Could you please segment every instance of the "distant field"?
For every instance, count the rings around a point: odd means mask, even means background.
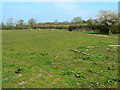
[[[103,37],[93,36],[93,34],[89,35],[86,33],[74,31],[72,32],[60,30],[7,30],[3,30],[2,33],[2,40],[3,38],[2,45],[2,77],[3,81],[2,82],[3,88],[58,88],[111,88],[116,88],[118,87],[118,83],[120,80],[118,80],[118,53],[119,51],[117,47],[112,47],[110,48],[106,46],[109,45],[117,45],[118,43],[118,39],[116,38],[108,37]]]

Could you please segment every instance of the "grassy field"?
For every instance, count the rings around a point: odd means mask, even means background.
[[[2,75],[2,82],[3,88],[13,88],[11,87],[18,88],[117,88],[118,86],[118,82],[120,81],[118,78],[118,53],[119,51],[117,47],[107,47],[107,45],[117,45],[118,43],[118,38],[92,36],[85,33],[74,31],[72,32],[60,30],[59,31],[55,30],[5,30],[7,31],[2,31],[2,69],[3,70]]]

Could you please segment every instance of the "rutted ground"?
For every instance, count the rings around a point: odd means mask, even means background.
[[[119,51],[117,47],[107,47],[107,45],[117,45],[118,43],[118,39],[114,38],[98,37],[87,35],[86,33],[76,32],[61,31],[49,30],[24,30],[12,31],[8,30],[10,31],[3,31],[3,64],[3,87],[14,87],[19,88],[23,87],[30,88],[34,87],[37,88],[42,87],[40,88],[60,87],[58,88],[64,87],[75,88],[73,87],[86,88],[103,88],[112,87],[117,88],[119,80],[117,74],[118,76],[118,53]]]

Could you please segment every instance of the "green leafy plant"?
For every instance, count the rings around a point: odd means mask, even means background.
[[[89,72],[93,73],[94,71],[92,67],[90,70],[89,68]]]
[[[105,85],[106,84],[112,85],[115,84],[119,82],[119,79],[116,77],[112,77],[114,78],[109,78],[105,81]]]
[[[74,77],[84,79],[87,77],[81,73],[78,73],[74,75],[76,76]]]
[[[94,65],[97,65],[99,63],[97,62],[93,62]]]
[[[115,68],[113,67],[108,67],[108,70],[115,70]]]
[[[13,53],[16,55],[20,55],[20,53],[18,52]]]
[[[68,75],[75,74],[75,71],[69,70],[71,71],[67,71],[63,72],[63,75]]]
[[[19,73],[23,70],[22,67],[20,67],[16,70],[18,71],[15,71],[15,73]]]
[[[91,85],[93,87],[98,87],[99,86],[99,82],[91,82],[90,86]]]

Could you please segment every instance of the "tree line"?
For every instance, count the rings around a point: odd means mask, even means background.
[[[7,23],[3,23],[2,21],[2,30],[19,29],[34,29],[38,28],[43,29],[66,29],[70,31],[77,30],[82,30],[83,28],[86,29],[98,30],[103,33],[120,33],[119,29],[119,25],[118,14],[116,11],[104,10],[100,10],[98,14],[96,16],[98,17],[95,19],[91,19],[91,18],[87,20],[84,20],[80,17],[74,17],[70,22],[68,21],[59,22],[58,20],[54,20],[53,22],[37,23],[37,20],[33,18],[29,19],[28,22],[29,23],[25,23],[23,19],[17,20],[14,24],[13,19],[13,18],[8,19]]]

